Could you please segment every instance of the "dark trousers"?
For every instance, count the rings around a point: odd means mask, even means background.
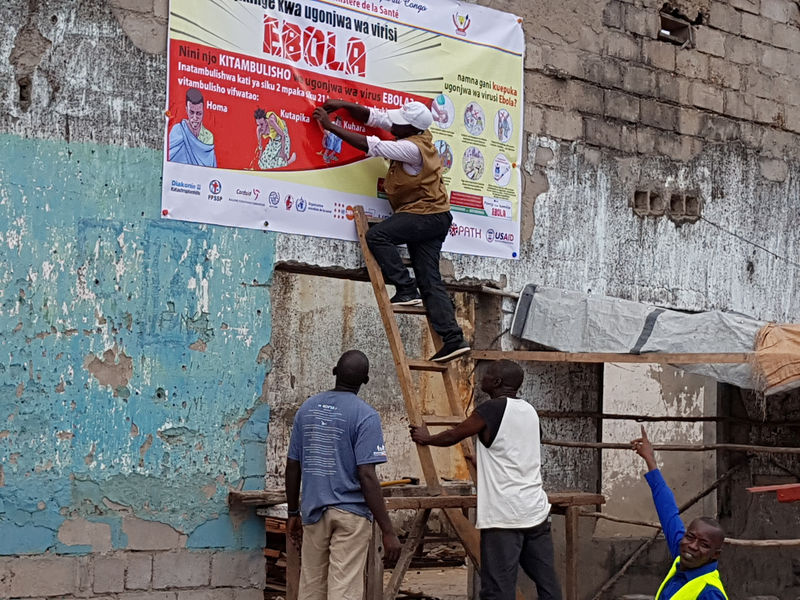
[[[449,212],[426,215],[399,212],[370,228],[366,235],[368,246],[382,269],[385,279],[396,288],[398,293],[415,294],[418,287],[433,328],[446,344],[462,341],[463,334],[455,319],[454,306],[441,278],[439,267],[441,247],[448,234],[453,215]],[[416,279],[412,279],[403,263],[397,248],[398,244],[406,244],[409,252]]]
[[[481,583],[480,596],[481,600],[514,600],[516,596],[516,588],[518,565],[532,579],[536,586],[539,600],[561,600],[561,589],[555,571],[553,546],[549,518],[539,525],[526,529],[482,529],[480,546],[481,556],[481,566],[480,571]]]

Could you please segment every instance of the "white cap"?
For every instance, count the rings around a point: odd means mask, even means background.
[[[398,109],[388,110],[387,115],[392,123],[400,125],[411,125],[420,130],[425,130],[433,124],[433,118],[428,107],[422,103],[417,101],[412,101],[406,103],[402,108]]]

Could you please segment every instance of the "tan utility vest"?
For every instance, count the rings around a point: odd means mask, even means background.
[[[440,157],[432,142],[432,134],[428,131],[423,132],[403,139],[413,142],[419,149],[422,157],[422,167],[418,175],[410,175],[404,169],[401,161],[392,160],[384,182],[384,188],[394,212],[405,212],[419,214],[434,214],[450,211],[450,205],[446,189],[442,180],[442,167]]]

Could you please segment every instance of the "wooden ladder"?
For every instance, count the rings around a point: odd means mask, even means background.
[[[459,395],[456,372],[451,363],[439,363],[425,360],[411,359],[406,356],[395,315],[395,313],[425,315],[432,338],[440,345],[441,340],[433,330],[424,307],[393,306],[390,301],[381,269],[365,242],[369,223],[363,208],[357,205],[354,209],[354,219],[366,265],[393,357],[409,421],[412,425],[449,426],[457,424],[464,420],[465,414]],[[419,399],[412,376],[412,371],[421,371],[441,373],[450,411],[450,415],[430,416],[422,415]],[[480,564],[480,538],[477,530],[459,508],[442,508],[444,514],[476,567]],[[385,600],[394,600],[414,551],[421,538],[426,512],[415,520],[409,540],[405,543],[389,584],[382,595]],[[442,486],[430,446],[416,445],[423,474],[429,493],[436,495],[447,494]],[[459,443],[472,479],[476,480],[473,443],[469,438]],[[378,597],[373,589],[370,599]]]

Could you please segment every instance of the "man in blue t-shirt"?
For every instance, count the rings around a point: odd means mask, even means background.
[[[289,448],[285,477],[288,510],[287,533],[292,542],[301,547],[301,574],[298,600],[362,600],[364,568],[371,537],[373,515],[382,532],[385,559],[396,562],[401,546],[391,526],[374,466],[387,461],[379,414],[356,395],[361,385],[368,383],[369,361],[361,351],[351,350],[342,355],[333,371],[336,381],[334,389],[311,397],[303,403],[295,416]]]
[[[708,516],[695,519],[685,528],[679,514],[679,510],[672,492],[666,483],[655,461],[653,448],[642,425],[641,430],[642,436],[631,442],[633,450],[645,460],[648,470],[644,477],[650,486],[653,499],[673,561],[671,568],[656,594],[655,600],[728,600],[717,569],[719,557],[725,536],[718,522]]]

